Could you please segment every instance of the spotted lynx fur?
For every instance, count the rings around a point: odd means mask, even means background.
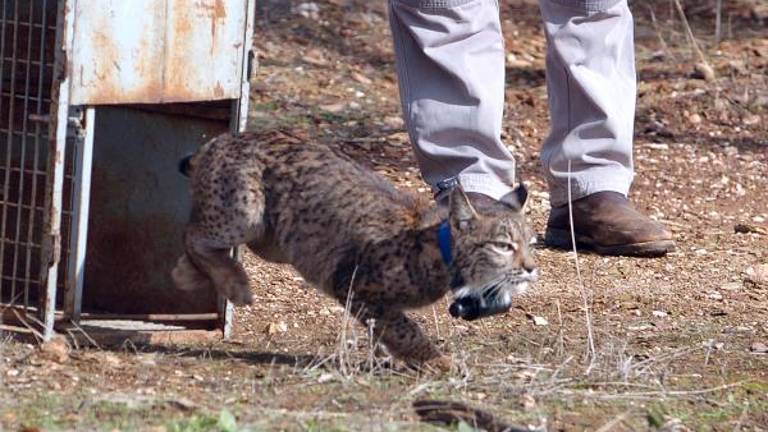
[[[393,355],[411,364],[445,368],[449,363],[404,311],[432,304],[452,290],[459,297],[491,296],[494,301],[511,303],[511,296],[520,293],[534,277],[535,265],[528,246],[531,233],[524,221],[521,202],[487,204],[477,212],[459,186],[450,193],[450,206],[433,207],[408,192],[399,190],[374,173],[323,146],[310,144],[280,132],[222,136],[209,141],[187,162],[194,208],[184,236],[185,253],[171,274],[179,290],[215,289],[236,304],[252,303],[249,279],[241,264],[230,258],[229,249],[244,244],[264,260],[290,264],[309,282],[344,305],[351,304],[351,314],[364,323],[373,318],[374,334]],[[440,248],[439,232],[442,226],[450,230],[449,264]]]

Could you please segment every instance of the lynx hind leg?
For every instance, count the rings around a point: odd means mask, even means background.
[[[230,251],[234,244],[229,247],[223,247],[218,243],[205,236],[204,231],[189,226],[185,235],[186,253],[199,270],[209,277],[215,289],[222,295],[232,302],[239,305],[252,303],[252,295],[248,277],[241,264],[231,257]]]
[[[171,274],[172,278],[177,289],[185,291],[196,291],[213,289],[213,285],[210,278],[195,267],[186,253],[185,252],[178,260],[176,265]]]
[[[389,351],[392,355],[413,367],[424,370],[435,370],[443,372],[449,371],[452,366],[451,360],[446,356],[442,355],[436,347],[422,331],[419,325],[400,310],[391,310],[378,314],[370,312],[375,308],[360,306],[357,315],[363,324],[367,324],[370,319],[374,319],[374,335]]]

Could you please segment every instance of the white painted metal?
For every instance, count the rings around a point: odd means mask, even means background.
[[[63,59],[72,47],[74,24],[73,18],[74,10],[68,7],[67,1],[61,1],[59,5],[59,21],[56,40],[56,65],[55,72],[56,80],[54,84],[51,117],[55,122],[55,131],[53,135],[48,157],[49,161],[48,170],[49,175],[46,199],[50,200],[46,206],[46,221],[43,252],[45,260],[43,266],[45,289],[45,294],[41,302],[42,306],[41,313],[44,326],[43,337],[48,341],[54,334],[54,324],[59,263],[61,255],[61,226],[64,180],[64,168],[69,112],[69,75],[60,73],[63,66]]]
[[[232,102],[232,115],[230,128],[233,133],[240,133],[246,131],[249,108],[250,94],[250,71],[255,65],[255,57],[253,54],[252,44],[254,28],[255,6],[255,0],[247,1],[246,19],[243,37],[245,44],[243,52],[251,57],[244,57],[241,66],[241,71],[240,94],[237,99]],[[222,318],[223,337],[227,339],[231,336],[234,318],[234,305],[225,298],[220,295],[219,302],[219,313]],[[235,258],[239,259],[239,255],[238,251],[234,251]]]
[[[94,107],[87,107],[84,114],[84,124],[80,126],[80,132],[76,138],[75,151],[75,183],[73,191],[72,222],[68,260],[68,266],[66,287],[64,303],[64,311],[67,317],[76,322],[80,319],[84,278],[89,215],[93,150],[95,115]]]

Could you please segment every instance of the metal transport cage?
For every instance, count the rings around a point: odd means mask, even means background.
[[[220,337],[230,332],[232,307],[214,292],[183,293],[173,287],[169,273],[182,252],[181,233],[189,213],[188,182],[175,170],[179,159],[213,136],[228,131],[243,131],[246,124],[255,0],[0,0],[0,330],[26,331],[46,340],[57,332],[118,341],[129,339],[147,342]]]

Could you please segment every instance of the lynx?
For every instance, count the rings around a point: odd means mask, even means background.
[[[291,264],[307,281],[351,309],[350,313],[364,323],[373,323],[373,333],[394,356],[414,366],[449,368],[449,357],[443,356],[405,311],[431,304],[452,291],[454,299],[449,311],[453,316],[471,320],[509,310],[514,296],[523,292],[538,276],[529,242],[532,237],[522,210],[528,193],[522,185],[501,201],[486,199],[482,206],[473,204],[459,185],[450,192],[447,205],[434,206],[405,191],[398,190],[386,180],[344,156],[282,132],[218,136],[201,147],[197,153],[184,160],[180,169],[190,177],[193,208],[184,237],[185,251],[172,273],[176,286],[181,290],[215,289],[237,305],[253,302],[248,276],[240,264],[230,257],[229,249],[244,244],[259,257],[272,262]]]

